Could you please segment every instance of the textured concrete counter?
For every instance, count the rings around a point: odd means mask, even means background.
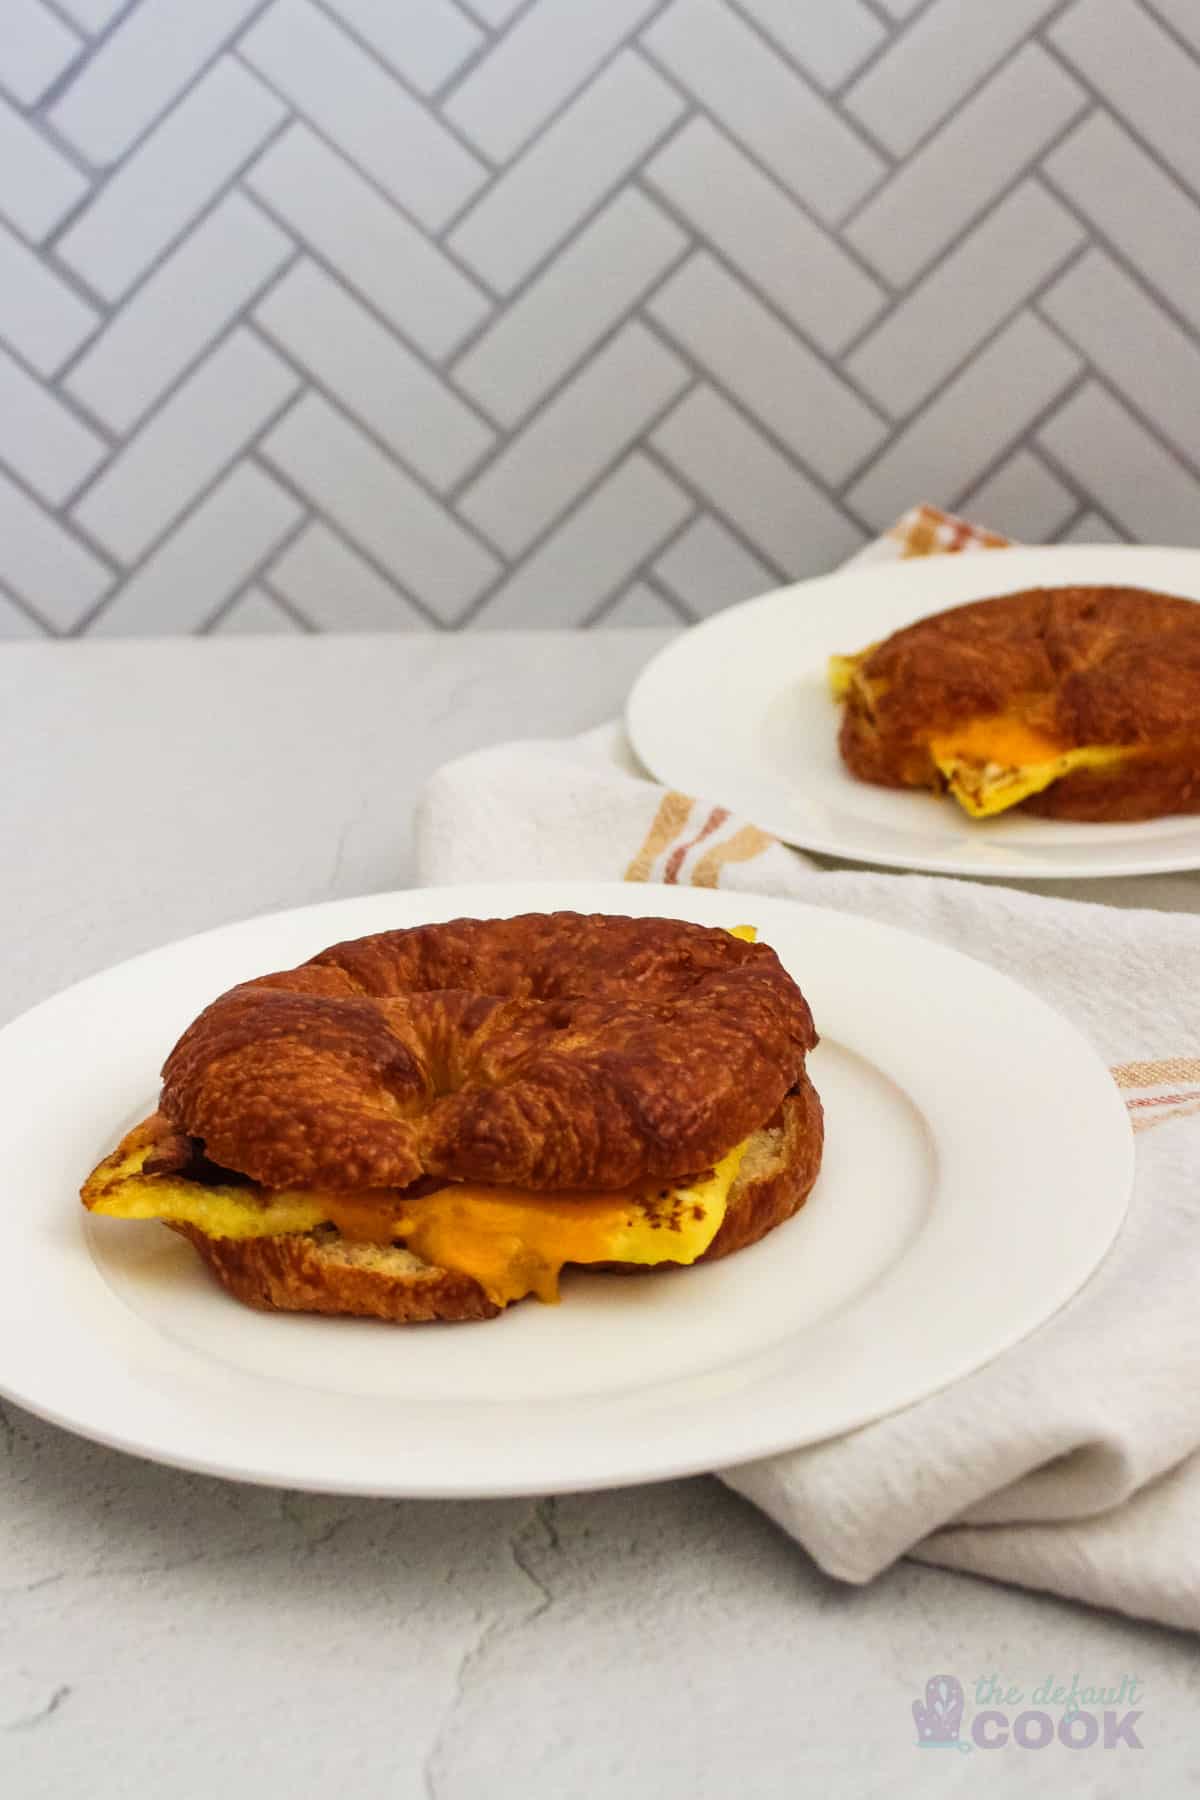
[[[9,1406],[0,1413],[0,1794],[30,1800],[352,1795],[368,1800],[649,1796],[670,1800],[801,1796],[820,1783],[840,1798],[916,1792],[1023,1794],[1041,1772],[1065,1795],[1115,1796],[1130,1779],[1129,1757],[1151,1794],[1185,1794],[1200,1785],[1200,1665],[1192,1639],[907,1563],[863,1591],[829,1582],[770,1524],[711,1479],[562,1499],[444,1504],[351,1501],[255,1489],[163,1469],[77,1440]],[[0,650],[0,824],[6,856],[0,915],[7,951],[3,1017],[109,962],[196,930],[265,910],[405,884],[412,803],[425,776],[445,758],[506,736],[568,733],[612,716],[657,635],[618,633],[12,646]],[[916,1753],[910,1703],[937,1672],[956,1672],[966,1688],[990,1674],[1029,1693],[1047,1676],[1113,1687],[1127,1674],[1141,1682],[1143,1752],[1063,1749],[931,1758]],[[1142,885],[1141,902],[1186,904],[1198,878]]]

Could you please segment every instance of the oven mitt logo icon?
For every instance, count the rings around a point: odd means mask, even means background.
[[[912,1711],[918,1733],[918,1746],[922,1748],[953,1748],[966,1753],[972,1748],[968,1742],[961,1741],[959,1735],[964,1704],[962,1684],[953,1675],[934,1675],[927,1681],[924,1700],[913,1700]]]

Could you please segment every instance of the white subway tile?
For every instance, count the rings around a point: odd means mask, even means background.
[[[1191,197],[1108,114],[1099,111],[1091,113],[1045,161],[1044,172],[1091,222],[1110,237],[1146,278],[1200,331],[1200,213]]]
[[[51,390],[33,378],[7,354],[0,349],[0,459],[51,504],[58,505],[97,468],[107,453],[105,442],[79,420],[55,396]]]
[[[429,94],[444,84],[481,43],[484,35],[451,0],[404,0],[401,6],[394,0],[326,0],[332,10],[420,93]]]
[[[1079,0],[1051,27],[1050,36],[1057,49],[1096,87],[1116,112],[1158,152],[1172,171],[1200,194],[1200,67],[1148,13],[1130,0]]]
[[[979,5],[978,0],[936,0],[923,14],[845,94],[841,103],[895,155],[906,156],[923,136],[952,111],[969,89],[984,78],[1055,9],[1061,0],[1003,0],[1003,4]]]
[[[735,603],[769,591],[779,585],[776,576],[717,519],[708,513],[700,515],[667,549],[654,565],[654,574],[674,594],[693,618],[702,618]]]
[[[301,260],[255,311],[256,322],[348,411],[371,429],[397,456],[439,488],[446,489],[460,479],[494,442],[495,433],[434,373],[340,285],[309,260]]]
[[[303,125],[293,125],[248,172],[247,185],[299,237],[388,321],[430,356],[444,356],[486,316],[489,304],[479,288],[361,176]]]
[[[1013,442],[1075,377],[1083,364],[1061,339],[1028,313],[1022,313],[967,366],[893,442],[849,492],[849,504],[877,529],[883,529],[920,498],[935,505],[954,505],[963,489],[967,472],[981,468]]]
[[[229,636],[293,635],[302,633],[303,629],[274,597],[259,586],[255,585],[249,588],[220,617],[212,628],[212,635]]]
[[[454,381],[496,420],[513,427],[641,297],[666,270],[688,242],[684,233],[634,187],[619,193],[473,345],[453,368]]]
[[[15,349],[40,375],[51,376],[85,340],[99,322],[99,315],[0,223],[0,339]]]
[[[206,61],[255,9],[255,0],[140,0],[57,101],[49,116],[59,132],[90,161],[103,167],[117,160],[187,86]]]
[[[484,166],[345,32],[308,0],[278,0],[241,41],[240,50],[251,64],[388,193],[428,229],[439,228],[475,193],[487,176]]]
[[[688,395],[656,431],[652,441],[661,454],[704,493],[708,501],[784,572],[795,575],[820,572],[843,560],[861,545],[866,534],[850,520],[809,480],[713,389],[703,387]]]
[[[846,383],[705,251],[696,253],[653,297],[648,308],[652,317],[682,344],[750,410],[817,473],[831,481],[841,481],[885,436],[885,425]]]
[[[1200,17],[1193,0],[1148,0],[1150,8],[1193,46],[1200,53]]]
[[[332,631],[377,631],[429,629],[428,622],[411,601],[322,523],[314,522],[289,546],[267,572],[266,581],[318,629]]]
[[[892,416],[903,416],[919,403],[1080,245],[1085,235],[1070,214],[1040,186],[1029,180],[1015,189],[929,273],[890,316],[856,348],[845,366],[873,397]]]
[[[8,641],[23,639],[40,639],[47,635],[46,631],[34,621],[33,617],[5,593],[0,590],[0,639]]]
[[[844,82],[878,46],[887,34],[877,17],[859,0],[774,0],[741,0],[741,8],[820,85],[830,88]]]
[[[558,106],[595,73],[603,59],[653,11],[658,0],[605,0],[603,5],[563,6],[560,0],[538,0],[466,76],[444,105],[445,114],[482,153],[500,162],[513,157]]]
[[[103,330],[65,381],[66,389],[115,432],[127,433],[156,399],[231,322],[247,300],[291,255],[292,242],[253,204],[234,191],[190,234]]]
[[[690,379],[687,368],[637,321],[631,322],[515,437],[458,500],[458,511],[510,555],[518,554],[567,507],[574,497],[628,446]]]
[[[1078,503],[1074,495],[1035,454],[1022,448],[963,498],[960,509],[964,517],[1018,540],[1033,544],[1050,541],[1077,509]]]
[[[771,179],[706,118],[698,115],[676,134],[646,168],[646,178],[701,233],[826,352],[836,352],[868,323],[886,298],[881,287]]]
[[[622,463],[510,577],[479,611],[476,623],[487,628],[558,628],[581,623],[609,593],[620,587],[657,547],[688,516],[692,503],[684,492],[642,455],[634,453]]]
[[[91,35],[96,35],[115,17],[127,0],[58,0],[60,10],[65,13],[83,30]]]
[[[1155,428],[1197,462],[1200,455],[1200,349],[1138,282],[1116,265],[1102,249],[1092,248],[1042,297],[1042,311],[1128,401],[1153,421]]]
[[[217,488],[180,524],[108,604],[91,629],[92,635],[121,636],[195,632],[216,613],[302,516],[302,509],[273,479],[250,463],[240,462]]]
[[[268,136],[283,116],[283,106],[254,76],[230,59],[222,59],[170,113],[107,183],[66,232],[57,249],[63,260],[107,301],[120,300]]]
[[[272,351],[241,328],[224,341],[185,381],[127,444],[71,512],[105,549],[123,562],[133,562],[267,422],[299,384],[292,372]]]
[[[112,579],[106,565],[4,475],[0,473],[0,579],[58,631],[69,631],[108,588]]]
[[[495,28],[502,27],[517,11],[524,0],[462,0],[468,10],[482,22]]]
[[[507,170],[454,229],[449,241],[456,254],[503,293],[509,292],[576,227],[586,213],[640,161],[654,142],[683,111],[684,101],[643,61],[628,50],[621,53]]]
[[[592,622],[594,627],[601,629],[679,629],[681,619],[664,598],[640,580],[632,584],[617,601]]]
[[[976,217],[1087,103],[1083,89],[1035,43],[1029,43],[962,107],[961,111],[910,157],[869,201],[846,229],[846,240],[896,284],[907,284]]]
[[[82,174],[30,123],[6,101],[0,98],[0,214],[31,241],[42,241],[88,190],[88,183]]]
[[[677,0],[645,33],[644,44],[716,118],[822,219],[833,222],[844,216],[886,169],[883,161],[828,102],[817,96],[722,0]]]
[[[1054,457],[1133,539],[1162,545],[1195,543],[1200,515],[1200,483],[1118,401],[1095,382],[1090,382],[1053,415],[1039,433],[1039,440]]]
[[[0,84],[20,105],[31,106],[38,102],[74,59],[82,47],[82,40],[39,0],[5,0],[0,9]]]
[[[1108,543],[1119,543],[1128,541],[1097,512],[1089,510],[1080,516],[1067,532],[1063,533],[1057,541],[1067,543],[1089,544]]]
[[[263,452],[309,499],[443,620],[453,620],[488,584],[499,570],[498,559],[366,438],[351,421],[316,394],[308,394],[264,441]]]

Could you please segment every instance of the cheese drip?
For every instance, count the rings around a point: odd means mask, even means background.
[[[496,1305],[504,1305],[531,1293],[546,1301],[557,1300],[560,1270],[567,1263],[691,1264],[709,1247],[719,1230],[746,1145],[732,1149],[711,1172],[691,1182],[613,1193],[549,1192],[458,1183],[412,1201],[387,1190],[332,1192],[204,1185],[175,1176],[142,1175],[147,1146],[110,1168],[89,1206],[94,1212],[113,1217],[187,1223],[215,1238],[247,1239],[309,1232],[332,1224],[348,1239],[387,1245],[399,1240],[430,1266],[458,1271],[476,1279]]]

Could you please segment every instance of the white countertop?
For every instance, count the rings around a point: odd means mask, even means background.
[[[604,1797],[715,1800],[738,1794],[793,1800],[822,1783],[839,1798],[918,1792],[1021,1795],[1044,1773],[1063,1795],[1116,1795],[1129,1756],[1151,1794],[1185,1793],[1200,1783],[1200,1675],[1193,1639],[906,1562],[863,1591],[827,1580],[787,1538],[713,1479],[548,1500],[433,1504],[331,1499],[244,1487],[157,1467],[71,1437],[11,1407],[0,1409],[0,1793],[18,1800],[199,1800],[351,1794],[358,1800]],[[403,885],[411,878],[410,817],[422,780],[446,758],[512,735],[564,735],[612,716],[660,633],[591,633],[9,645],[0,649],[0,815],[5,853],[0,932],[9,949],[0,1018],[125,955],[255,912]],[[910,1707],[932,1673],[1032,1688],[1049,1675],[1114,1688],[1126,1674],[1142,1683],[1142,1752],[1051,1749],[930,1759],[916,1753]],[[1124,885],[1141,904],[1196,905],[1197,877]]]

